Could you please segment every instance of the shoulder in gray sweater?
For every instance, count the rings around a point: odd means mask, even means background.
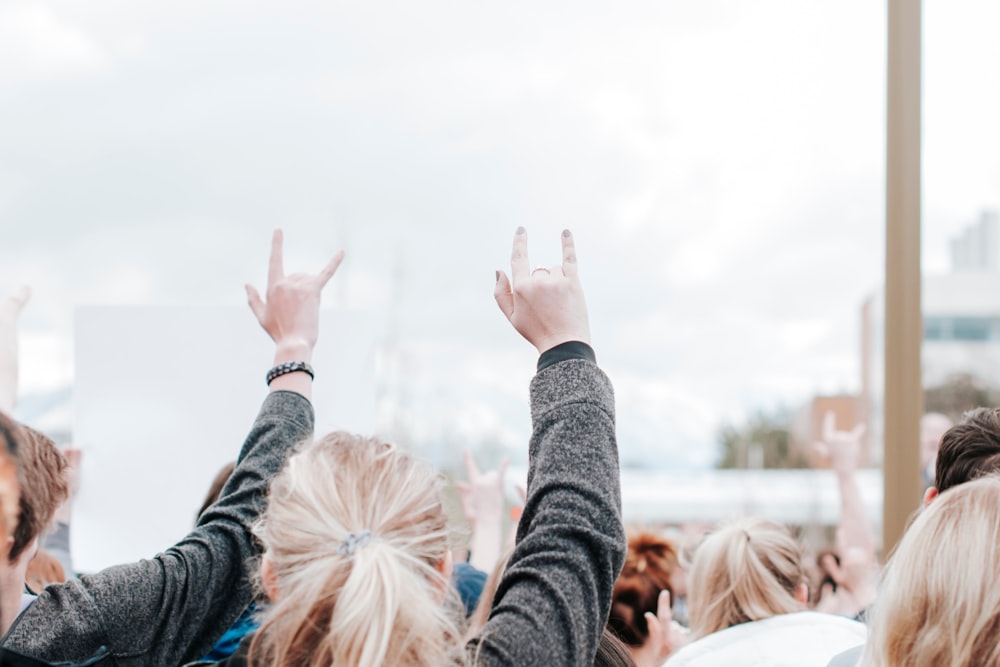
[[[218,502],[203,515],[197,527],[182,541],[151,559],[112,567],[95,574],[45,589],[15,622],[0,646],[52,662],[82,663],[103,652],[109,657],[99,664],[162,667],[183,664],[204,655],[247,606],[251,596],[248,563],[260,551],[249,529],[263,508],[269,479],[279,470],[292,446],[312,436],[314,417],[310,401],[293,392],[279,391],[267,396],[240,454],[239,461]]]

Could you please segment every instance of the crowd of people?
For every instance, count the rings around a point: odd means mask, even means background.
[[[503,536],[504,469],[480,471],[469,453],[459,493],[471,533],[469,550],[456,559],[440,474],[424,462],[380,437],[338,432],[315,436],[311,388],[321,294],[344,258],[339,252],[317,274],[285,274],[280,230],[273,237],[266,292],[246,286],[250,309],[275,344],[266,397],[235,462],[218,473],[190,534],[152,558],[86,574],[74,573],[68,538],[68,508],[76,466],[47,436],[8,416],[17,397],[17,318],[29,295],[20,291],[0,306],[0,524],[6,551],[0,561],[0,666],[182,665],[269,666],[518,666],[605,665],[646,667],[937,666],[1000,665],[1000,591],[991,575],[1000,559],[1000,409],[979,408],[943,433],[922,509],[883,568],[878,563],[875,537],[855,480],[863,428],[841,431],[828,415],[819,447],[837,477],[842,512],[835,545],[810,559],[787,527],[759,517],[721,524],[690,546],[648,529],[627,531],[622,521],[613,386],[596,362],[572,233],[563,231],[561,265],[531,268],[524,228],[514,234],[510,273],[497,271],[494,299],[509,322],[538,352],[537,372],[530,385],[531,432],[527,484],[513,530]]]

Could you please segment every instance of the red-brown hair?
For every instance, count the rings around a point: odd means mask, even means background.
[[[671,575],[678,566],[678,552],[670,541],[649,532],[640,532],[631,536],[628,543],[628,552],[624,567],[614,587],[612,605],[608,626],[627,644],[634,646],[643,645],[649,634],[645,612],[656,613],[658,597],[661,591],[668,590],[673,600],[673,592],[670,582]]]
[[[69,484],[67,476],[68,461],[50,438],[28,426],[20,425],[25,436],[18,451],[17,456],[21,471],[22,486],[19,505],[20,513],[16,527],[13,533],[14,541],[8,557],[13,562],[48,525],[56,511],[69,495]]]

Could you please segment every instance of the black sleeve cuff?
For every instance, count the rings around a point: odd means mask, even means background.
[[[578,341],[568,341],[550,349],[541,354],[538,361],[537,370],[539,372],[552,365],[565,361],[575,359],[584,359],[596,363],[596,356],[592,347],[586,343]]]

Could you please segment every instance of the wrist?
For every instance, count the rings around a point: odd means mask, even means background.
[[[274,366],[287,362],[302,361],[311,364],[312,358],[313,345],[302,339],[286,339],[288,340],[276,341],[274,360]]]

